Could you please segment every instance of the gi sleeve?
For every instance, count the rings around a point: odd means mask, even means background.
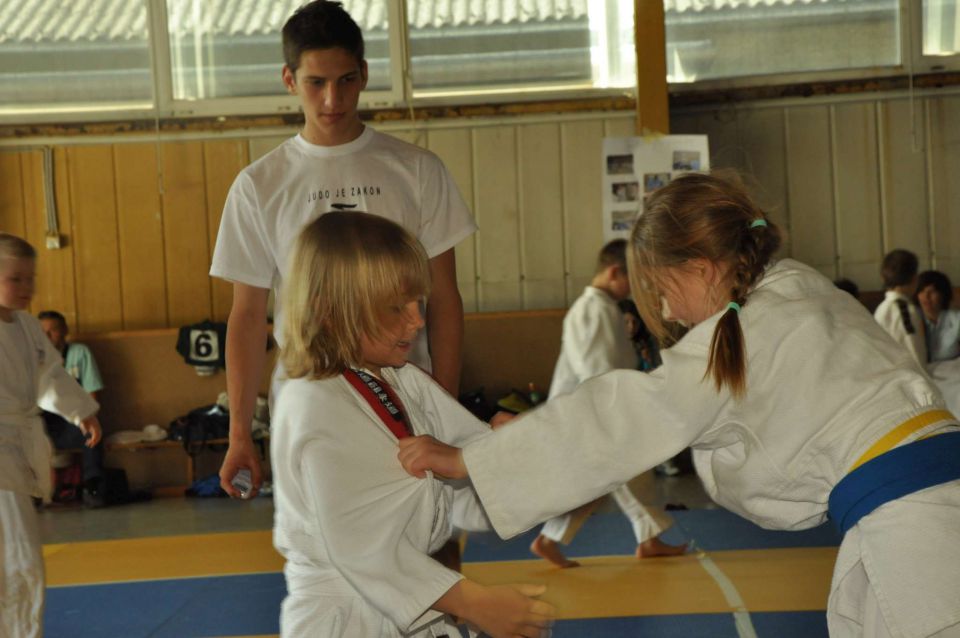
[[[45,336],[34,340],[38,345],[42,344],[43,352],[38,369],[38,397],[37,404],[43,409],[57,414],[76,425],[86,418],[95,414],[99,409],[99,405],[64,368],[61,355]]]
[[[664,352],[664,364],[652,373],[617,370],[587,381],[571,392],[522,415],[511,424],[465,447],[462,454],[472,482],[497,533],[509,539],[539,523],[601,496],[689,446],[715,422],[728,394],[716,392],[710,380],[703,380],[707,353],[698,351],[678,352],[680,344]]]
[[[435,257],[452,248],[476,231],[477,227],[469,210],[452,178],[440,159],[434,154],[426,152],[420,163],[420,183],[421,219],[417,237],[423,246],[429,258]]]
[[[261,288],[270,288],[277,268],[276,261],[270,248],[267,231],[263,224],[262,213],[250,177],[242,171],[232,185],[226,199],[209,275],[230,281]]]
[[[427,538],[411,538],[410,523],[423,514],[420,509],[434,502],[422,492],[439,488],[432,479],[420,480],[406,475],[395,458],[395,447],[372,449],[366,445],[373,438],[337,437],[327,435],[304,445],[300,462],[305,491],[315,510],[317,524],[326,543],[330,560],[340,573],[366,600],[405,632],[410,632],[442,615],[429,607],[461,579],[461,575],[444,567],[426,554]],[[378,430],[374,435],[386,439]]]

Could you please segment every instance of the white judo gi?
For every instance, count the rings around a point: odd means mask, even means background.
[[[636,369],[638,361],[636,352],[627,334],[624,319],[616,301],[607,292],[592,286],[587,286],[564,316],[561,349],[554,371],[549,392],[550,399],[569,393],[586,380],[615,369]],[[670,520],[664,513],[645,507],[627,485],[619,485],[610,494],[630,522],[638,544],[656,536],[669,526]],[[540,533],[553,541],[568,544],[593,510],[592,506],[578,509],[550,519],[544,525]]]
[[[895,340],[908,350],[922,367],[927,364],[927,347],[924,332],[924,323],[920,310],[913,304],[909,298],[895,291],[889,290],[885,292],[884,300],[879,304],[874,313],[875,319],[888,333]]]
[[[274,545],[287,560],[284,571],[289,591],[281,609],[282,636],[321,638],[461,635],[445,615],[429,607],[463,577],[429,557],[450,538],[451,522],[464,530],[490,529],[469,482],[461,482],[457,489],[432,477],[422,480],[406,475],[397,458],[397,440],[363,397],[342,376],[321,380],[293,379],[282,383],[272,424],[271,456],[275,483]],[[400,369],[383,369],[383,377],[400,398],[415,434],[429,434],[446,442],[463,444],[490,432],[488,425],[476,419],[421,370],[410,364]]]
[[[49,500],[52,487],[51,470],[51,449],[40,415],[41,408],[61,415],[76,424],[97,412],[98,405],[63,368],[60,355],[43,332],[38,321],[27,312],[14,311],[12,323],[0,321],[0,557],[3,575],[0,581],[0,638],[33,638],[41,635],[44,597],[44,572],[40,538],[32,496]]]
[[[825,521],[830,491],[864,452],[890,431],[915,416],[943,408],[943,400],[908,351],[894,343],[860,304],[813,269],[789,259],[771,266],[749,296],[740,316],[747,356],[746,394],[739,402],[704,378],[710,342],[719,314],[694,327],[678,344],[663,352],[663,365],[649,374],[618,370],[586,382],[575,391],[524,415],[510,425],[463,448],[463,459],[492,524],[502,537],[512,537],[539,522],[591,500],[691,445],[696,468],[709,494],[716,502],[765,528],[788,530],[808,529]],[[840,547],[827,608],[828,626],[833,637],[888,634],[900,637],[953,635],[960,618],[960,481],[952,481],[886,503],[865,517],[845,535]],[[948,415],[914,431],[898,444],[959,428]],[[570,481],[544,481],[561,470]]]

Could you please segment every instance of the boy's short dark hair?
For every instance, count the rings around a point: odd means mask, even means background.
[[[38,315],[38,320],[54,320],[58,322],[65,331],[68,327],[66,319],[60,312],[53,310],[43,310]]]
[[[598,273],[611,266],[618,266],[625,272],[627,268],[626,259],[626,249],[627,243],[625,239],[616,239],[605,244],[598,255],[597,268]]]
[[[859,299],[859,288],[855,282],[847,278],[841,278],[834,281],[834,285],[838,288],[850,294],[855,298]]]
[[[301,56],[305,51],[321,49],[342,48],[354,56],[359,64],[364,61],[364,41],[360,28],[339,2],[327,0],[314,0],[295,11],[282,28],[282,37],[284,61],[292,72],[296,72],[299,66]]]
[[[934,270],[921,272],[918,278],[917,292],[919,292],[931,285],[938,291],[941,297],[941,309],[944,310],[950,308],[953,296],[953,290],[952,285],[949,279],[944,273]]]
[[[881,273],[885,288],[889,289],[910,284],[918,272],[918,258],[914,253],[903,249],[896,249],[887,254],[883,259]]]

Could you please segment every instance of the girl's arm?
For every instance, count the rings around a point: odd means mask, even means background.
[[[493,638],[521,636],[527,638],[537,638],[548,635],[555,616],[555,607],[545,602],[536,599],[546,591],[545,585],[516,585],[484,586],[463,578],[434,603],[433,608],[469,622]]]

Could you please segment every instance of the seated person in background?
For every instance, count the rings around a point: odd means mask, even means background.
[[[923,321],[917,308],[910,302],[917,289],[918,260],[915,254],[907,250],[897,249],[884,256],[881,272],[886,293],[884,299],[874,312],[875,319],[896,341],[907,349],[922,368],[926,366],[927,352]]]
[[[916,300],[922,311],[927,343],[929,362],[949,360],[960,356],[960,311],[950,308],[953,292],[953,287],[948,277],[942,272],[932,270],[921,273],[918,277]]]
[[[836,287],[847,292],[857,299],[860,300],[859,288],[855,282],[847,278],[841,278],[833,281]]]
[[[549,400],[569,393],[586,380],[616,369],[638,369],[638,360],[618,303],[628,298],[630,293],[626,259],[626,240],[618,239],[607,243],[599,252],[596,275],[564,317],[561,350],[552,378]],[[639,501],[629,486],[624,484],[616,488],[611,495],[631,523],[637,543],[636,558],[684,554],[686,546],[670,546],[661,541],[658,534],[670,526],[671,521],[663,512],[650,510]],[[560,567],[574,567],[580,564],[566,558],[557,544],[568,544],[599,502],[599,498],[572,511],[548,520],[530,548],[533,553]]]
[[[85,436],[78,428],[55,413],[44,411],[42,415],[47,433],[57,450],[83,449],[83,503],[91,508],[104,506],[103,487],[103,445],[102,441],[92,448],[85,445]],[[71,343],[66,340],[69,330],[65,317],[57,311],[46,310],[39,313],[38,318],[42,327],[48,338],[64,358],[64,367],[69,375],[73,377],[94,400],[98,400],[98,393],[104,386],[95,359],[87,346],[80,343]]]

